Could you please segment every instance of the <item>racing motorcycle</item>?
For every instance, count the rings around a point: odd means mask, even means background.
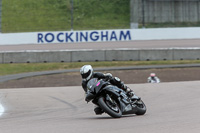
[[[144,103],[140,98],[135,95],[130,99],[127,95],[125,91],[121,89],[116,86],[112,85],[109,81],[109,80],[102,79],[98,80],[97,78],[91,78],[87,84],[88,91],[86,96],[85,99],[88,102],[92,101],[92,102],[100,107],[103,111],[109,115],[114,118],[119,118],[123,115],[132,114],[140,115],[144,115],[146,112],[146,107]]]

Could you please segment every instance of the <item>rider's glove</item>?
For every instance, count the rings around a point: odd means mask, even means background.
[[[134,94],[134,93],[128,86],[124,85],[123,84],[123,89],[124,89],[128,96],[132,97]]]
[[[108,73],[104,74],[104,75],[106,79],[111,79],[112,78],[112,74],[111,73]]]
[[[128,92],[127,91],[127,95],[131,97],[134,96],[134,92],[132,90]]]
[[[122,89],[126,91],[128,91],[130,88],[127,86],[123,84],[122,85]]]

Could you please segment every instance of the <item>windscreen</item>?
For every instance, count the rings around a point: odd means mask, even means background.
[[[98,79],[97,78],[93,78],[90,80],[89,81],[87,84],[87,89],[90,90],[94,89],[95,85],[96,86]]]

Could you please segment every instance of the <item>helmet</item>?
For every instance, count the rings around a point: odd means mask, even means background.
[[[83,79],[87,80],[86,81],[90,80],[93,74],[93,69],[91,65],[85,65],[81,67],[80,72],[81,75]]]
[[[150,75],[151,77],[155,77],[157,75],[155,73],[151,73]]]

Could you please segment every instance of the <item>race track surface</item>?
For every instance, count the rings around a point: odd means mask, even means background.
[[[180,47],[184,48],[191,47],[200,47],[200,39],[183,39],[181,40],[156,40],[138,41],[131,41],[105,42],[94,42],[86,43],[72,43],[54,44],[36,44],[18,45],[0,45],[0,51],[15,51],[34,50],[68,50],[87,49],[109,49],[128,48],[169,48]]]
[[[43,88],[9,89],[1,89],[0,98],[0,102],[6,111],[0,116],[0,132],[3,133],[130,133],[128,132],[142,133],[199,133],[200,129],[200,117],[199,113],[200,107],[200,88],[199,90],[200,81],[194,81],[190,82],[180,82],[153,84],[131,84],[129,85],[135,92],[139,96],[141,96],[147,107],[147,113],[142,116],[128,115],[116,120],[105,114],[96,117],[93,111],[93,104],[84,102],[84,92],[80,86],[70,87],[51,87]]]

